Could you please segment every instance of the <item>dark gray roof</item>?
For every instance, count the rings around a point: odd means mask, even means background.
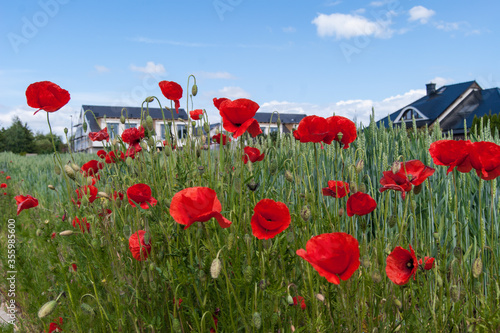
[[[465,119],[467,124],[467,128],[471,128],[474,116],[481,117],[490,113],[495,114],[500,112],[500,88],[492,88],[488,89],[481,90],[481,101],[478,107],[470,114]],[[461,131],[463,134],[464,126],[464,121],[462,118],[453,128],[454,133],[458,133]]]
[[[281,113],[280,113],[279,118],[280,116],[281,123],[286,124],[297,124],[308,115],[304,114]],[[271,117],[272,114],[272,123],[276,123],[278,118],[277,114],[262,112],[257,112],[254,117],[259,123],[270,123]]]
[[[478,85],[474,80],[466,82],[444,86],[436,90],[436,93],[426,95],[414,102],[381,119],[377,123],[381,126],[388,126],[388,119],[394,122],[397,117],[404,108],[413,107],[430,119],[417,121],[417,126],[419,127],[424,125],[425,123],[430,124],[436,119],[456,100],[474,84]]]
[[[82,111],[92,110],[96,118],[102,118],[105,114],[107,118],[120,118],[122,113],[122,109],[124,109],[123,114],[126,118],[135,119],[141,119],[141,107],[108,106],[82,105]],[[86,117],[90,131],[95,132],[99,130],[99,126],[90,112],[86,112]],[[149,108],[149,114],[154,120],[163,119],[162,113],[160,108]],[[179,113],[178,114],[173,110],[174,119],[180,119],[187,120],[188,118],[187,114],[184,109],[179,108]],[[166,120],[172,119],[172,113],[169,108],[164,108],[163,112]],[[144,108],[145,115],[147,115],[147,109]]]

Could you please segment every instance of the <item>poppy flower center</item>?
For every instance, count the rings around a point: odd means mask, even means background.
[[[414,265],[413,266],[413,262],[408,262],[407,265],[408,268],[413,269]]]

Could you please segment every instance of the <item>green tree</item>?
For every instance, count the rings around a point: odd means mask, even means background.
[[[3,141],[5,146],[5,150],[10,151],[14,153],[33,153],[34,149],[33,145],[34,139],[32,131],[28,127],[26,123],[23,125],[20,119],[16,115],[13,119],[12,125],[3,133]]]

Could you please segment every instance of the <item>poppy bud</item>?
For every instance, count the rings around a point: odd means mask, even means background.
[[[228,250],[231,250],[232,246],[233,247],[235,239],[235,235],[232,233],[231,232],[228,236],[227,242]]]
[[[60,231],[60,236],[69,236],[73,234],[75,232],[72,230],[66,230],[61,232]]]
[[[253,278],[253,271],[251,266],[249,264],[245,269],[243,274],[246,282],[249,283],[251,283]]]
[[[244,236],[244,240],[247,246],[249,247],[251,246],[251,242],[252,240],[250,235],[249,234],[245,234]]]
[[[247,183],[247,187],[253,192],[256,191],[259,185],[259,183],[256,183],[252,180],[251,182]]]
[[[294,180],[293,175],[289,170],[286,170],[285,173],[285,179],[290,182],[293,183]]]
[[[152,129],[153,131],[153,120],[151,116],[149,114],[146,118],[146,128],[151,131]]]
[[[389,218],[388,223],[389,227],[392,228],[396,225],[397,221],[397,217],[395,215],[391,215]]]
[[[122,114],[120,118],[120,123],[123,124],[125,124],[126,120],[124,116]]]
[[[43,234],[43,230],[39,228],[39,229],[36,230],[36,236],[39,237]]]
[[[307,206],[303,206],[300,213],[301,218],[306,222],[311,218],[311,212],[308,206],[306,205]]]
[[[361,259],[361,263],[363,267],[367,268],[371,267],[371,262],[368,256],[363,256]]]
[[[480,257],[477,257],[474,262],[473,264],[472,271],[474,277],[477,278],[478,278],[481,273],[483,269],[483,265],[482,261]]]
[[[148,144],[146,142],[142,141],[140,144],[140,146],[143,148],[141,149],[147,150],[148,148]]]
[[[57,301],[53,300],[46,303],[40,308],[38,312],[38,316],[39,318],[43,318],[51,314],[54,310],[57,305]]]
[[[440,275],[438,274],[436,275],[437,279],[436,278],[437,282],[437,283],[440,288],[443,286],[443,281]]]
[[[289,294],[287,297],[287,301],[289,305],[294,305],[294,303],[293,299]]]
[[[462,248],[458,246],[456,246],[453,251],[455,257],[460,260],[462,258],[463,252]]]
[[[165,154],[166,156],[170,156],[172,151],[170,146],[166,146],[164,149]]]
[[[210,127],[208,123],[204,123],[203,128],[203,129],[207,135],[208,133],[209,135]]]
[[[198,92],[198,88],[196,84],[195,83],[192,87],[192,96],[196,96]]]
[[[380,283],[382,281],[382,277],[379,271],[378,270],[374,270],[373,272],[372,270],[371,276],[372,280],[376,283]]]
[[[275,174],[278,168],[278,164],[277,164],[276,160],[272,159],[270,164],[269,169],[270,174],[273,175]]]
[[[293,243],[295,239],[294,235],[292,231],[291,231],[289,232],[288,232],[286,236],[287,240],[289,243]]]
[[[338,211],[338,216],[341,217],[342,217],[344,213],[344,209],[342,208],[341,207]]]
[[[358,191],[364,193],[368,192],[367,191],[366,185],[363,183],[362,182],[359,186]]]
[[[92,240],[91,245],[94,249],[96,249],[100,248],[100,244],[99,240],[95,238],[95,239]]]
[[[87,121],[84,121],[82,127],[84,132],[88,131],[87,130],[87,126],[88,126],[86,122]]]
[[[85,303],[81,303],[80,308],[81,306],[82,311],[86,313],[91,315],[91,316],[95,315],[95,312],[93,308],[89,304]]]
[[[98,197],[110,199],[109,195],[107,193],[103,192],[98,192],[97,195]]]
[[[60,167],[59,167],[57,164],[54,168],[55,173],[58,175],[60,175],[61,171]]]
[[[212,266],[210,266],[210,275],[211,275],[213,279],[217,279],[219,276],[220,272],[222,268],[222,263],[219,258],[215,258],[213,262],[212,260]]]
[[[67,136],[68,130],[68,129],[66,126],[64,129],[64,132]]]
[[[75,171],[80,171],[80,167],[76,164],[75,163],[71,163],[71,168]]]
[[[259,312],[254,312],[252,318],[252,324],[257,330],[260,329],[262,323],[261,316]]]
[[[315,295],[315,296],[320,302],[324,302],[325,298],[324,295],[318,293],[318,294]]]
[[[422,184],[418,184],[420,185],[414,186],[413,191],[413,192],[415,195],[419,194],[422,190],[422,186],[423,188]]]
[[[403,308],[402,307],[402,305],[401,301],[396,298],[394,300],[394,305],[399,309]]]
[[[356,172],[359,174],[363,169],[364,167],[364,160],[359,160],[355,165]]]
[[[281,125],[281,121],[279,117],[277,121],[277,126],[279,127]]]
[[[72,166],[66,165],[64,166],[64,170],[67,176],[72,179],[75,180],[75,171],[70,167]]]
[[[148,103],[149,103],[153,102],[155,98],[153,97],[155,96],[150,96],[148,97],[144,100]]]
[[[450,288],[450,296],[453,301],[456,302],[460,300],[460,288],[456,285],[452,285]]]
[[[48,185],[48,188],[55,191],[56,190],[54,186],[55,185]]]
[[[357,193],[358,191],[358,187],[356,183],[355,182],[351,182],[349,185],[349,190],[350,188],[351,193]]]
[[[172,327],[174,332],[177,333],[181,333],[182,331],[181,325],[179,319],[175,318],[172,321]]]
[[[271,322],[272,326],[276,325],[279,319],[279,317],[278,313],[274,312],[271,317]],[[293,304],[293,300],[292,298],[292,302]]]
[[[399,172],[401,168],[401,162],[396,161],[394,162],[393,163],[391,167],[391,171],[392,169],[393,174],[395,174]]]

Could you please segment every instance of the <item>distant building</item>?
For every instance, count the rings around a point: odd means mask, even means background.
[[[425,96],[389,115],[381,119],[377,123],[381,126],[388,126],[389,118],[395,126],[400,126],[405,125],[407,128],[412,127],[412,119],[415,118],[417,127],[420,128],[426,125],[430,127],[439,125],[444,134],[452,130],[455,137],[462,137],[464,134],[464,121],[469,132],[475,115],[480,117],[490,112],[497,113],[500,111],[500,88],[482,89],[475,80],[467,82],[443,86],[436,90],[436,83],[430,83],[426,85],[427,91]]]
[[[135,107],[107,106],[82,105],[78,124],[74,126],[76,131],[73,143],[73,151],[78,152],[83,152],[94,153],[103,148],[103,142],[94,142],[89,139],[88,132],[96,132],[107,127],[110,140],[122,134],[125,129],[139,126],[141,117],[141,107]],[[172,112],[168,109],[164,110],[165,122],[160,108],[149,108],[149,114],[153,119],[154,130],[157,134],[157,139],[163,141],[166,136],[165,124],[169,128],[172,135],[177,141],[178,145],[182,146],[184,140],[190,130],[188,124],[188,117],[184,109],[179,109],[178,115],[173,109],[173,113],[175,124],[175,130],[172,126]],[[120,119],[123,109],[123,114],[127,120],[126,124],[121,124]],[[84,113],[85,113],[85,121],[88,127],[86,132],[83,131]],[[157,146],[162,147],[161,141]],[[84,112],[91,109],[92,112]]]
[[[254,117],[258,122],[262,130],[263,134],[269,134],[278,131],[277,121],[278,119],[278,115],[275,113],[257,112]],[[304,114],[298,114],[284,113],[280,113],[279,116],[281,122],[282,133],[291,133],[292,129],[296,128],[300,121],[308,115]]]

